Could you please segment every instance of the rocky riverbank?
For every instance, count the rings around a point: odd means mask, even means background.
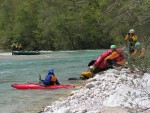
[[[130,73],[129,69],[122,68],[124,69],[118,70],[112,69],[108,70],[101,74],[97,74],[94,78],[87,80],[87,84],[82,88],[71,93],[71,96],[63,100],[57,101],[50,106],[47,106],[42,113],[131,113],[132,110],[132,113],[150,113],[150,74],[146,73],[142,76],[137,73],[139,72]]]

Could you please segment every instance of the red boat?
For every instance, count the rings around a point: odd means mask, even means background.
[[[11,85],[13,88],[25,90],[28,89],[55,89],[66,88],[64,89],[69,88],[74,88],[74,86],[70,85],[58,85],[48,86],[44,86],[40,84],[32,83],[27,83],[23,84],[13,84]]]

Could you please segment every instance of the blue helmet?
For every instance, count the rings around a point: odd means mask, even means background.
[[[49,75],[50,74],[54,74],[54,69],[50,68],[48,70]]]

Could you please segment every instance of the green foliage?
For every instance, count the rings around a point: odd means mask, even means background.
[[[149,6],[150,4],[148,0],[141,1],[133,0],[123,0],[125,1],[111,0],[108,1],[104,0],[1,0],[0,5],[0,49],[10,49],[10,45],[14,42],[22,44],[25,50],[54,50],[87,49],[91,49],[108,48],[111,44],[120,42],[124,40],[124,37],[130,28],[134,28],[136,30],[139,37],[149,36],[148,28],[150,23]]]
[[[150,55],[149,51],[150,47],[150,38],[148,37],[144,37],[140,40],[141,44],[141,50],[143,49],[145,50],[145,54],[144,57],[141,57],[140,54],[140,50],[138,54],[138,51],[137,54],[133,56],[130,54],[127,56],[128,66],[131,70],[132,71],[133,71],[141,75],[141,76],[146,72],[150,72],[150,65],[149,67],[150,63],[150,59],[149,61]],[[129,53],[129,52],[127,49],[128,53]]]

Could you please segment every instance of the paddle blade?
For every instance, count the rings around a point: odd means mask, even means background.
[[[68,80],[82,80],[82,78],[78,77],[74,78],[68,78]]]

